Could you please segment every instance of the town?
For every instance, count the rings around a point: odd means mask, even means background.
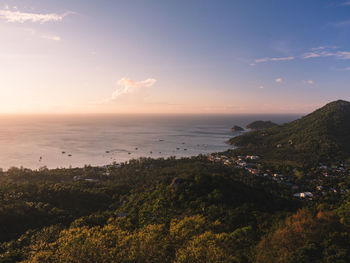
[[[245,170],[256,177],[262,177],[268,180],[272,180],[279,184],[283,184],[291,189],[294,197],[306,200],[312,200],[331,195],[343,194],[350,191],[350,188],[348,184],[344,182],[346,177],[350,174],[350,171],[345,164],[327,166],[327,165],[321,163],[316,167],[303,171],[296,169],[283,169],[288,171],[282,172],[272,168],[268,168],[263,165],[260,156],[254,155],[248,155],[244,156],[236,155],[234,151],[228,151],[223,153],[213,153],[208,155],[207,159],[214,164],[227,166]]]

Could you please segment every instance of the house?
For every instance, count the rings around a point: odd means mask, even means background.
[[[238,161],[238,165],[242,167],[246,167],[247,165],[247,163],[243,161],[239,162]]]
[[[257,160],[261,157],[253,155],[248,155],[247,154],[246,159],[255,160]]]
[[[294,197],[305,198],[307,197],[312,198],[313,196],[314,195],[310,192],[299,192],[301,193],[297,193],[293,195]]]
[[[80,176],[74,176],[73,179],[73,181],[78,181],[82,179],[82,177]]]
[[[230,165],[232,163],[228,160],[225,160],[224,163],[224,165]]]
[[[84,179],[86,182],[99,182],[99,180],[97,179],[88,178]]]
[[[255,175],[259,174],[259,170],[257,169],[251,168],[246,169],[251,173]]]

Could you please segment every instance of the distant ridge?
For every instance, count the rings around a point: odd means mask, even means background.
[[[342,161],[350,157],[350,102],[342,100],[338,100],[327,104],[327,105],[295,121],[265,130],[249,132],[237,137],[232,138],[229,142],[234,145],[239,147],[239,151],[260,154],[270,161],[288,163],[296,163],[302,165],[319,162],[331,162]]]

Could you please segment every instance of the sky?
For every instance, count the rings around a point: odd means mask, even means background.
[[[307,113],[331,101],[339,99],[350,100],[350,0],[284,0],[234,0],[137,0],[0,0],[0,114],[45,113],[78,113],[186,114],[191,113],[201,114],[282,113]]]

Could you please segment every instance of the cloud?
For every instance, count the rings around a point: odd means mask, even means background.
[[[350,52],[348,51],[339,51],[335,53],[332,55],[340,59],[350,59]]]
[[[309,79],[311,80],[305,80],[302,82],[306,84],[313,85],[314,84],[313,80]]]
[[[122,78],[117,82],[118,88],[113,92],[112,96],[112,100],[115,100],[124,95],[132,94],[141,91],[146,88],[152,87],[156,82],[156,80],[151,78],[142,81],[136,82],[133,80],[126,78]]]
[[[350,20],[344,20],[346,21],[333,22],[328,24],[334,27],[346,27],[350,25]]]
[[[61,41],[61,37],[54,35],[42,35],[41,38],[54,41]]]
[[[259,63],[271,62],[272,60],[272,62],[279,61],[287,61],[296,59],[292,56],[288,56],[290,57],[268,57],[257,59],[255,59],[253,63],[249,64],[252,66],[253,66]]]
[[[321,57],[334,57],[338,59],[346,60],[350,59],[350,52],[348,51],[334,51],[323,49],[318,49],[320,50],[316,50],[302,54],[301,57],[304,59],[314,58]]]
[[[63,18],[71,14],[73,14],[73,12],[67,12],[61,15],[53,13],[47,14],[29,13],[17,11],[12,11],[5,8],[5,9],[0,10],[0,19],[4,20],[7,22],[14,22],[21,23],[30,22],[43,24],[49,22],[58,22],[63,20]]]
[[[342,51],[336,46],[319,46],[317,47],[311,48],[309,51],[297,56],[281,57],[268,57],[256,59],[249,65],[253,66],[260,63],[271,62],[285,61],[289,61],[297,59],[306,59],[324,57],[333,57],[337,59],[347,60],[350,59],[350,51]]]
[[[276,78],[275,81],[277,83],[282,83],[283,82],[282,78]]]
[[[312,52],[308,52],[303,54],[302,53],[302,58],[306,59],[310,58],[314,58],[322,56],[318,53]]]
[[[267,57],[263,58],[255,59],[253,63],[250,64],[250,66],[253,66],[259,63],[261,63],[273,61],[283,61],[298,60],[302,60],[318,58],[332,58],[336,60],[350,60],[350,51],[344,50],[340,50],[340,48],[336,46],[318,46],[313,48],[312,48],[305,52],[298,55],[287,57]],[[348,70],[348,68],[344,69],[344,68],[340,70]],[[281,80],[280,82],[282,82],[282,78]],[[278,82],[280,81],[274,80]]]
[[[350,6],[350,1],[346,1],[340,4],[342,6]]]
[[[262,85],[258,87],[260,88],[258,89],[264,89],[264,86]]]
[[[338,49],[338,47],[336,46],[320,46],[312,48],[311,47],[311,51],[318,51],[328,49]]]

